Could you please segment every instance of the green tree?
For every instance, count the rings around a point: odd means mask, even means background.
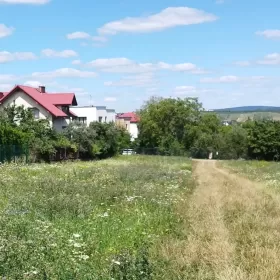
[[[199,120],[200,112],[202,109],[201,105],[197,100],[166,98],[168,99],[152,97],[148,102],[147,101],[138,113],[140,115],[139,132],[139,146],[145,148],[158,148],[161,154],[178,154],[184,152],[192,146],[191,131],[192,126],[196,125]]]

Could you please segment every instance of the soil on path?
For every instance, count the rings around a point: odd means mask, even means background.
[[[188,237],[184,244],[180,243],[180,250],[177,250],[177,264],[185,271],[183,279],[222,279],[227,280],[240,279],[253,280],[280,279],[280,199],[279,195],[254,182],[230,173],[223,169],[219,168],[216,161],[193,161],[193,173],[198,185],[190,198],[187,212],[188,226]]]

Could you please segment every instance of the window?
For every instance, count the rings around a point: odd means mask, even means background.
[[[31,113],[32,111],[33,116],[35,119],[39,119],[39,109],[35,107],[34,108],[30,108]]]
[[[126,123],[126,128],[127,130],[128,126]]]
[[[107,122],[107,117],[105,117],[105,122]]]
[[[99,117],[99,122],[102,122],[102,117]]]
[[[87,123],[87,117],[79,117],[78,116],[77,121],[84,124]]]
[[[69,106],[62,106],[61,108],[64,113],[69,113]]]

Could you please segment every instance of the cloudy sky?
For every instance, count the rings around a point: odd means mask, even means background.
[[[50,92],[76,92],[79,105],[106,105],[119,111],[131,111],[140,107],[143,102],[151,96],[176,97],[198,97],[207,109],[247,105],[280,105],[280,23],[279,16],[280,4],[279,0],[257,0],[253,1],[235,0],[163,0],[157,1],[107,0],[0,0],[0,90],[8,91],[16,84],[45,85]]]

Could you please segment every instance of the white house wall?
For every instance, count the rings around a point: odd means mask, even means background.
[[[68,126],[71,121],[70,118],[54,118],[53,121],[53,127],[55,130],[60,132],[61,131],[66,127]]]
[[[116,114],[114,110],[107,110],[107,122],[115,122],[116,120]]]
[[[87,119],[87,123],[85,124],[89,125],[92,122],[96,122],[98,120],[97,117],[97,112],[96,107],[71,107],[70,110],[78,117],[86,117]]]
[[[97,111],[97,121],[99,121],[99,118],[102,117],[102,121],[100,122],[108,122],[107,119],[108,119],[108,115],[107,112],[106,107],[100,106],[101,107],[96,107]]]
[[[39,112],[39,119],[47,119],[50,121],[50,125],[52,125],[52,115],[44,108],[30,97],[28,95],[21,91],[17,91],[6,99],[3,103],[3,107],[4,105],[5,107],[11,105],[22,106],[27,109],[30,108],[38,108]]]
[[[129,129],[129,133],[130,133],[132,138],[130,139],[134,140],[138,138],[138,127],[137,123],[130,123]]]

